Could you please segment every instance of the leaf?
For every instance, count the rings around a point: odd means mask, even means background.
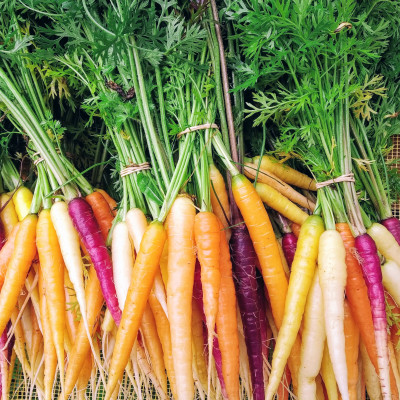
[[[158,205],[160,206],[163,204],[163,200],[162,195],[156,184],[153,179],[148,176],[143,174],[144,173],[139,173],[137,179],[139,188],[145,197],[147,197],[153,201]]]

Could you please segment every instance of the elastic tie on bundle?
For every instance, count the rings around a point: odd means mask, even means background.
[[[207,124],[198,125],[191,127],[188,128],[180,132],[176,135],[177,137],[177,139],[179,139],[184,135],[188,133],[200,130],[211,129],[219,129],[218,125],[217,125],[214,123],[205,123]]]
[[[145,162],[140,164],[132,163],[128,165],[123,169],[120,172],[120,176],[122,177],[145,170],[150,170],[151,168],[150,164],[147,162]]]
[[[328,186],[332,184],[336,184],[342,182],[355,182],[354,175],[353,173],[348,173],[350,174],[345,174],[338,177],[325,181],[317,183],[316,184],[316,188],[319,189]]]
[[[36,152],[32,155],[33,157],[38,156],[38,158],[37,159],[33,161],[33,163],[36,167],[40,162],[44,161],[44,158],[42,157],[40,157],[40,152]],[[61,154],[61,150],[57,148],[56,151],[57,154]]]

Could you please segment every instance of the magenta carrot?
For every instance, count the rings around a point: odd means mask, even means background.
[[[83,198],[75,198],[69,203],[68,207],[70,216],[80,236],[82,241],[88,252],[94,266],[101,285],[102,292],[108,308],[116,324],[119,325],[122,313],[119,307],[113,277],[112,262],[104,239],[91,207]]]
[[[292,264],[296,250],[297,246],[297,239],[296,235],[292,232],[288,232],[283,235],[282,240],[282,248],[287,262],[290,269]]]
[[[373,321],[376,344],[378,359],[379,374],[383,399],[391,399],[388,346],[387,325],[384,290],[382,282],[382,276],[379,257],[377,251],[376,245],[372,239],[368,234],[363,234],[355,238],[355,247],[360,257],[361,264],[368,291],[368,295],[371,305],[371,309]]]
[[[392,217],[381,221],[381,222],[392,234],[395,238],[398,244],[400,245],[400,222],[397,218],[393,217]]]
[[[4,225],[1,219],[0,220],[0,251],[4,245],[6,241],[6,234],[5,230]]]

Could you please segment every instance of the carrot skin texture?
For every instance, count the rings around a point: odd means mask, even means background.
[[[280,327],[272,362],[272,366],[270,378],[267,390],[266,399],[272,399],[279,385],[287,361],[293,346],[296,341],[305,307],[307,296],[312,283],[316,266],[318,254],[318,246],[320,238],[324,230],[324,225],[321,217],[314,215],[309,217],[303,225],[300,234],[297,249],[293,263],[285,305],[285,310],[282,323]]]
[[[298,240],[296,236],[293,232],[289,232],[291,233],[285,233],[282,238],[282,247],[286,260],[288,264],[289,268],[291,268],[296,250],[297,246],[297,242]]]
[[[6,241],[6,233],[4,225],[1,219],[0,220],[0,250],[2,249]]]
[[[37,246],[40,264],[40,267],[43,273],[44,286],[46,294],[48,312],[54,344],[60,369],[62,388],[64,385],[64,340],[65,318],[64,268],[64,263],[56,232],[52,223],[49,208],[41,211],[38,219],[37,228]]]
[[[345,350],[344,321],[344,292],[347,276],[345,260],[346,253],[341,236],[336,230],[327,230],[320,236],[318,260],[320,285],[322,290],[326,333],[329,352],[338,387],[343,400],[349,400],[346,357]]]
[[[16,236],[19,229],[20,224],[21,223],[17,222],[9,236],[7,241],[3,247],[0,251],[0,289],[2,288],[4,281],[9,260],[11,258],[14,248]]]
[[[107,305],[118,327],[121,319],[121,311],[119,307],[113,277],[111,259],[106,246],[104,238],[94,215],[93,211],[88,202],[81,198],[75,198],[69,203],[68,207],[70,216],[80,236],[83,243],[89,254],[97,273],[101,285],[101,289]]]
[[[119,380],[122,376],[129,359],[130,354],[139,329],[142,316],[153,285],[155,276],[158,268],[164,244],[166,240],[166,233],[162,224],[158,221],[153,221],[148,227],[143,237],[139,252],[136,259],[131,282],[122,316],[121,323],[118,329],[113,354],[110,365],[109,372],[109,378],[106,390],[106,400],[110,399]]]
[[[347,301],[345,301],[344,306],[344,328],[346,351],[346,359],[348,374],[348,378],[349,396],[350,400],[357,400],[357,387],[359,371],[358,370],[359,341],[359,331],[355,321],[352,316],[349,305]]]
[[[305,400],[315,398],[317,392],[316,379],[320,371],[323,355],[326,335],[323,309],[322,302],[322,293],[319,281],[319,274],[318,269],[316,269],[311,288],[308,296],[304,315],[303,319],[304,323],[302,334],[301,363],[299,373],[299,389],[297,393],[299,400]]]
[[[52,389],[57,367],[57,357],[51,332],[51,326],[49,322],[49,318],[44,287],[43,274],[42,270],[39,267],[39,284],[40,306],[40,313],[42,325],[43,332],[44,348],[44,378],[45,400],[51,400],[52,396]]]
[[[222,360],[222,370],[228,397],[231,400],[239,400],[239,342],[237,326],[236,300],[235,289],[232,276],[232,266],[229,247],[223,228],[222,224],[219,220],[220,234],[220,262],[221,284],[219,294],[218,307],[218,311],[216,323]]]
[[[83,320],[79,321],[78,331],[72,349],[69,355],[69,360],[65,377],[65,397],[68,398],[72,391],[78,379],[81,370],[87,357],[90,353],[90,344],[84,324]],[[89,328],[92,334],[96,323],[97,318],[100,313],[104,300],[101,290],[101,286],[94,268],[92,264],[89,271],[89,277],[86,289],[87,316]]]
[[[363,274],[367,286],[373,320],[374,330],[378,359],[379,374],[383,399],[391,399],[391,393],[390,376],[389,369],[388,338],[386,328],[387,324],[384,291],[382,281],[382,276],[379,257],[377,253],[377,249],[374,241],[368,234],[364,234],[355,238],[355,246],[360,257]]]
[[[301,225],[298,224],[294,222],[293,221],[290,225],[290,227],[295,236],[298,238],[300,233]]]
[[[395,238],[398,244],[400,245],[400,222],[397,218],[393,217],[386,219],[381,221],[381,222],[392,234]]]
[[[33,260],[36,254],[36,234],[37,216],[31,214],[26,216],[21,223],[20,228],[16,237],[14,249],[13,253],[9,261],[3,287],[0,293],[0,332],[3,332],[17,303],[19,295]]]
[[[101,230],[101,232],[105,241],[107,240],[108,234],[113,222],[114,216],[110,208],[108,203],[104,197],[100,192],[96,191],[88,195],[85,199],[90,205]]]
[[[192,367],[192,335],[191,330],[193,283],[196,258],[194,246],[194,226],[196,211],[192,200],[185,196],[178,196],[171,208],[167,221],[167,232],[168,254],[167,273],[168,277],[167,286],[167,302],[170,330],[173,362],[178,400],[194,397],[194,387]]]
[[[107,202],[111,211],[114,216],[114,218],[117,214],[117,203],[107,192],[102,189],[96,189],[97,192],[101,193]]]

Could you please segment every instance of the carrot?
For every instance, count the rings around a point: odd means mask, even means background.
[[[68,272],[66,268],[64,268],[64,285],[65,301],[66,305],[65,312],[66,331],[72,344],[74,342],[77,332],[78,326],[78,322],[76,313],[73,307],[73,302],[74,304],[76,298],[76,294],[69,276]]]
[[[208,366],[209,372],[209,385],[210,387],[213,337],[214,336],[216,319],[218,311],[218,301],[221,282],[220,263],[220,230],[218,218],[211,212],[204,211],[197,214],[195,218],[194,227],[194,236],[198,254],[198,258],[201,266],[201,279],[203,291],[203,296],[204,310],[206,318],[206,323],[208,331],[208,340],[209,362]]]
[[[18,221],[9,235],[8,240],[0,251],[0,289],[2,288],[4,281],[6,273],[8,263],[11,257],[14,250],[15,242],[16,237],[19,229],[20,224]]]
[[[165,288],[169,287],[168,286],[168,239],[167,239],[163,250],[160,262],[160,270],[162,278]],[[166,225],[166,229],[168,233],[168,229]]]
[[[29,213],[33,196],[32,192],[27,188],[21,185],[13,194],[12,199],[19,221],[22,221]]]
[[[49,209],[43,209],[40,214],[37,225],[37,246],[40,264],[43,274],[44,285],[46,292],[47,305],[54,345],[56,350],[60,373],[62,390],[64,387],[64,340],[65,318],[64,270],[64,263],[56,232],[52,223]]]
[[[315,204],[304,196],[288,185],[272,173],[263,171],[259,171],[257,182],[263,183],[268,185],[276,190],[283,195],[292,202],[297,204],[312,211],[315,209]],[[257,164],[246,163],[244,168],[244,172],[246,176],[252,179],[255,179],[257,172]]]
[[[192,365],[192,337],[191,330],[192,298],[195,265],[196,259],[194,245],[194,228],[196,211],[193,203],[188,196],[178,196],[174,202],[167,218],[168,264],[167,303],[171,334],[171,342],[178,400],[194,397]]]
[[[165,368],[163,352],[160,340],[157,331],[155,319],[150,307],[148,303],[147,303],[144,311],[140,327],[143,336],[145,347],[149,353],[151,365],[155,375],[164,392],[167,393],[167,377],[165,373]]]
[[[232,276],[232,265],[230,255],[229,246],[223,228],[221,221],[219,221],[220,233],[220,267],[221,281],[218,304],[218,312],[216,321],[219,343],[222,359],[222,370],[228,396],[229,399],[239,399],[239,344],[236,313],[236,301],[235,288]]]
[[[108,203],[104,197],[100,192],[96,191],[88,195],[85,199],[90,205],[101,230],[104,240],[107,241],[108,234],[111,228],[114,217],[113,213],[112,213]]]
[[[353,319],[348,302],[346,300],[344,303],[344,328],[345,340],[346,360],[348,375],[348,380],[349,396],[350,400],[357,400],[358,369],[359,338],[359,330],[354,319]]]
[[[207,366],[206,361],[204,355],[204,344],[203,329],[202,312],[196,300],[193,298],[192,305],[192,318],[191,325],[193,349],[193,365],[195,377],[195,381],[198,381],[198,384],[205,393],[208,389],[207,382]]]
[[[312,285],[308,296],[305,310],[303,320],[304,325],[302,333],[301,362],[299,374],[299,387],[297,395],[300,400],[305,399],[313,399],[316,395],[316,377],[318,376],[321,366],[326,336],[325,327],[324,316],[322,304],[322,293],[319,281],[318,269],[316,269],[314,276]]]
[[[157,330],[158,336],[161,342],[164,360],[165,365],[170,385],[171,392],[176,399],[177,393],[175,373],[173,363],[173,356],[172,349],[170,328],[170,324],[162,307],[158,300],[152,291],[149,297],[149,304],[153,313],[155,319]]]
[[[40,311],[42,327],[43,331],[44,351],[44,378],[45,400],[52,400],[52,389],[57,366],[57,357],[51,332],[51,326],[50,324],[44,286],[43,273],[39,267],[39,283],[40,305]]]
[[[126,222],[118,222],[114,227],[112,234],[112,250],[113,272],[115,287],[120,309],[123,310],[131,279],[135,258],[129,235],[128,227]]]
[[[71,351],[69,355],[69,360],[65,377],[65,389],[64,394],[66,398],[70,395],[78,379],[80,372],[83,367],[86,358],[88,357],[90,349],[90,343],[88,339],[84,322],[81,320],[78,327],[78,331]],[[104,302],[100,283],[93,265],[90,266],[89,275],[86,291],[87,317],[90,332],[93,336],[97,318]]]
[[[80,372],[78,380],[76,385],[76,389],[78,398],[78,400],[86,400],[85,392],[86,392],[87,385],[92,373],[93,357],[89,356],[85,358],[84,364]]]
[[[297,224],[293,222],[290,225],[290,227],[295,236],[298,238],[300,233],[301,225]]]
[[[269,207],[277,211],[285,217],[292,221],[302,225],[309,215],[301,209],[278,191],[269,185],[262,183],[257,183],[256,188],[257,192],[264,203]]]
[[[327,393],[329,400],[338,400],[339,397],[334,373],[333,368],[329,354],[328,346],[326,340],[325,343],[320,373],[324,383]]]
[[[391,260],[387,260],[381,267],[382,271],[382,282],[385,288],[390,294],[396,302],[396,303],[400,304],[400,290],[399,286],[400,280],[400,266],[395,262]],[[400,258],[399,261],[400,263]]]
[[[3,193],[0,198],[0,207],[2,210],[0,214],[0,217],[4,227],[5,231],[6,238],[8,238],[12,231],[15,225],[19,222],[17,214],[15,210],[14,204],[12,200],[10,195]]]
[[[136,252],[139,252],[141,242],[144,234],[148,226],[148,223],[146,217],[143,212],[137,208],[133,208],[128,211],[126,215],[126,222],[129,232],[129,234],[133,242]]]
[[[293,345],[295,343],[304,311],[307,297],[315,271],[318,252],[318,244],[321,236],[324,229],[324,225],[321,217],[315,215],[308,217],[306,222],[302,225],[295,255],[293,262],[285,305],[285,310],[282,323],[280,327],[272,362],[271,374],[267,390],[266,399],[271,399],[276,391],[280,381],[288,358]]]
[[[118,329],[116,339],[114,350],[109,369],[109,378],[106,389],[106,400],[110,399],[119,380],[122,376],[124,369],[128,362],[130,353],[137,335],[141,320],[154,280],[155,275],[159,266],[161,255],[166,238],[166,233],[162,224],[158,221],[153,221],[146,230],[136,259],[132,277],[131,285],[128,291],[126,302],[122,315],[121,323]]]
[[[260,168],[264,170],[272,173],[281,179],[285,182],[292,185],[308,190],[317,191],[315,180],[283,163],[272,156],[264,155],[261,159]],[[251,159],[252,163],[258,165],[260,157],[258,156]]]
[[[226,238],[229,241],[231,233],[229,228],[230,224],[231,216],[229,201],[224,179],[222,175],[218,169],[214,164],[210,164],[209,167],[210,180],[211,182],[210,197],[212,209],[215,214],[222,223],[223,225]]]
[[[382,398],[381,392],[380,381],[375,369],[369,357],[368,353],[364,344],[361,339],[360,344],[360,352],[362,359],[362,363],[363,373],[365,380],[365,382],[369,399],[374,400],[381,400]]]
[[[117,214],[117,203],[105,190],[101,189],[96,189],[97,192],[101,193],[107,202],[111,211],[114,216],[114,218]]]
[[[14,249],[11,257],[9,261],[3,287],[0,293],[0,332],[3,332],[17,302],[21,290],[28,272],[36,253],[36,235],[37,215],[29,214],[22,221],[16,237]]]
[[[39,324],[37,320],[35,311],[32,302],[30,302],[30,306],[28,309],[30,313],[31,317],[32,325],[32,337],[31,360],[31,364],[33,369],[36,370],[38,369],[38,363],[41,361],[38,358],[39,351],[42,344],[43,339],[42,334],[39,328]]]
[[[372,237],[379,251],[386,259],[399,263],[400,261],[400,246],[397,242],[395,238],[389,230],[383,225],[377,223],[373,223],[368,230],[368,234]]]
[[[69,202],[68,207],[69,214],[77,231],[81,238],[84,246],[88,252],[98,275],[105,302],[118,326],[121,318],[121,311],[118,305],[118,300],[116,294],[115,286],[113,281],[112,266],[112,262],[106,246],[105,240],[91,206],[83,198],[79,197]],[[100,220],[103,222],[106,220]],[[105,230],[103,226],[103,231]]]

